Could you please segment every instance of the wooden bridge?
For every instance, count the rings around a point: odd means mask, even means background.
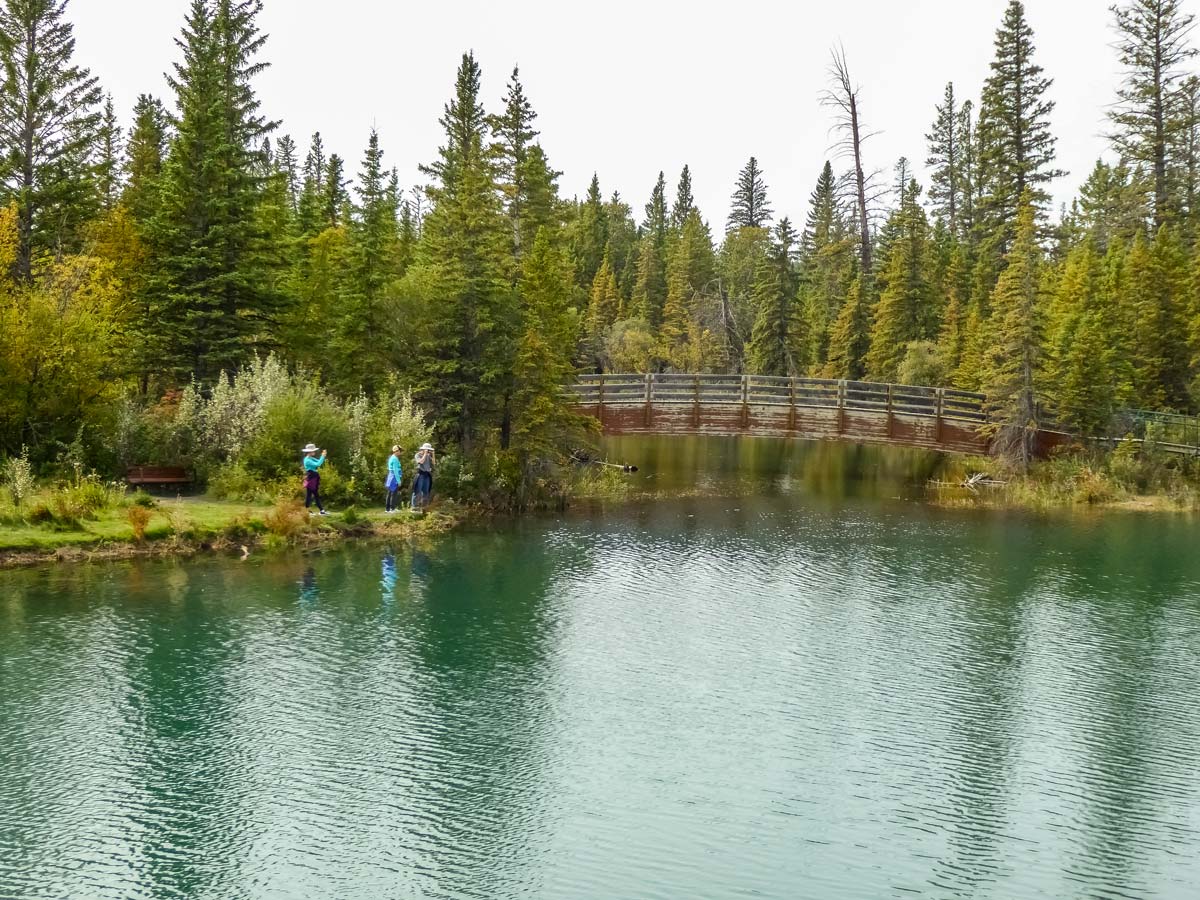
[[[598,418],[605,434],[663,434],[750,435],[902,445],[956,453],[987,454],[991,438],[980,429],[988,422],[983,395],[946,388],[917,387],[865,382],[762,376],[671,374],[608,374],[581,376],[571,389],[582,412]]]

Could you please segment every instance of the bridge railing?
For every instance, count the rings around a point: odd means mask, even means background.
[[[982,394],[946,388],[900,385],[857,381],[767,376],[657,373],[653,374],[594,374],[581,376],[569,390],[578,404],[588,406],[725,405],[841,409],[917,416],[984,424],[988,419]]]

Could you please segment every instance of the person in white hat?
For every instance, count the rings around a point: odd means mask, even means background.
[[[414,458],[416,473],[414,480],[411,504],[411,508],[415,511],[428,505],[432,493],[433,471],[436,462],[434,448],[430,443],[424,443],[420,448]]]
[[[305,455],[303,460],[304,476],[304,484],[306,493],[305,506],[307,510],[315,503],[320,516],[329,515],[324,509],[319,496],[320,478],[319,470],[326,460],[327,451],[320,451],[318,447],[311,442],[301,450]],[[316,456],[320,452],[320,457]]]

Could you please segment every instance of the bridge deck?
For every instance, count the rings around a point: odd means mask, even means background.
[[[991,440],[980,428],[988,422],[983,395],[951,389],[846,381],[762,376],[667,374],[641,375],[583,375],[571,390],[582,412],[597,417],[606,433],[689,433],[723,435],[752,435],[895,444],[959,453],[986,454]]]

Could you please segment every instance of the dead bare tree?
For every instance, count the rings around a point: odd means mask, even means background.
[[[832,60],[829,73],[832,86],[821,95],[821,104],[835,111],[835,119],[830,131],[838,136],[831,148],[840,156],[851,159],[853,166],[850,184],[853,190],[860,234],[860,264],[864,277],[870,277],[872,270],[872,249],[869,206],[873,193],[871,178],[865,173],[862,150],[863,144],[874,134],[865,132],[860,114],[859,87],[852,81],[844,49],[840,45],[832,50]]]

